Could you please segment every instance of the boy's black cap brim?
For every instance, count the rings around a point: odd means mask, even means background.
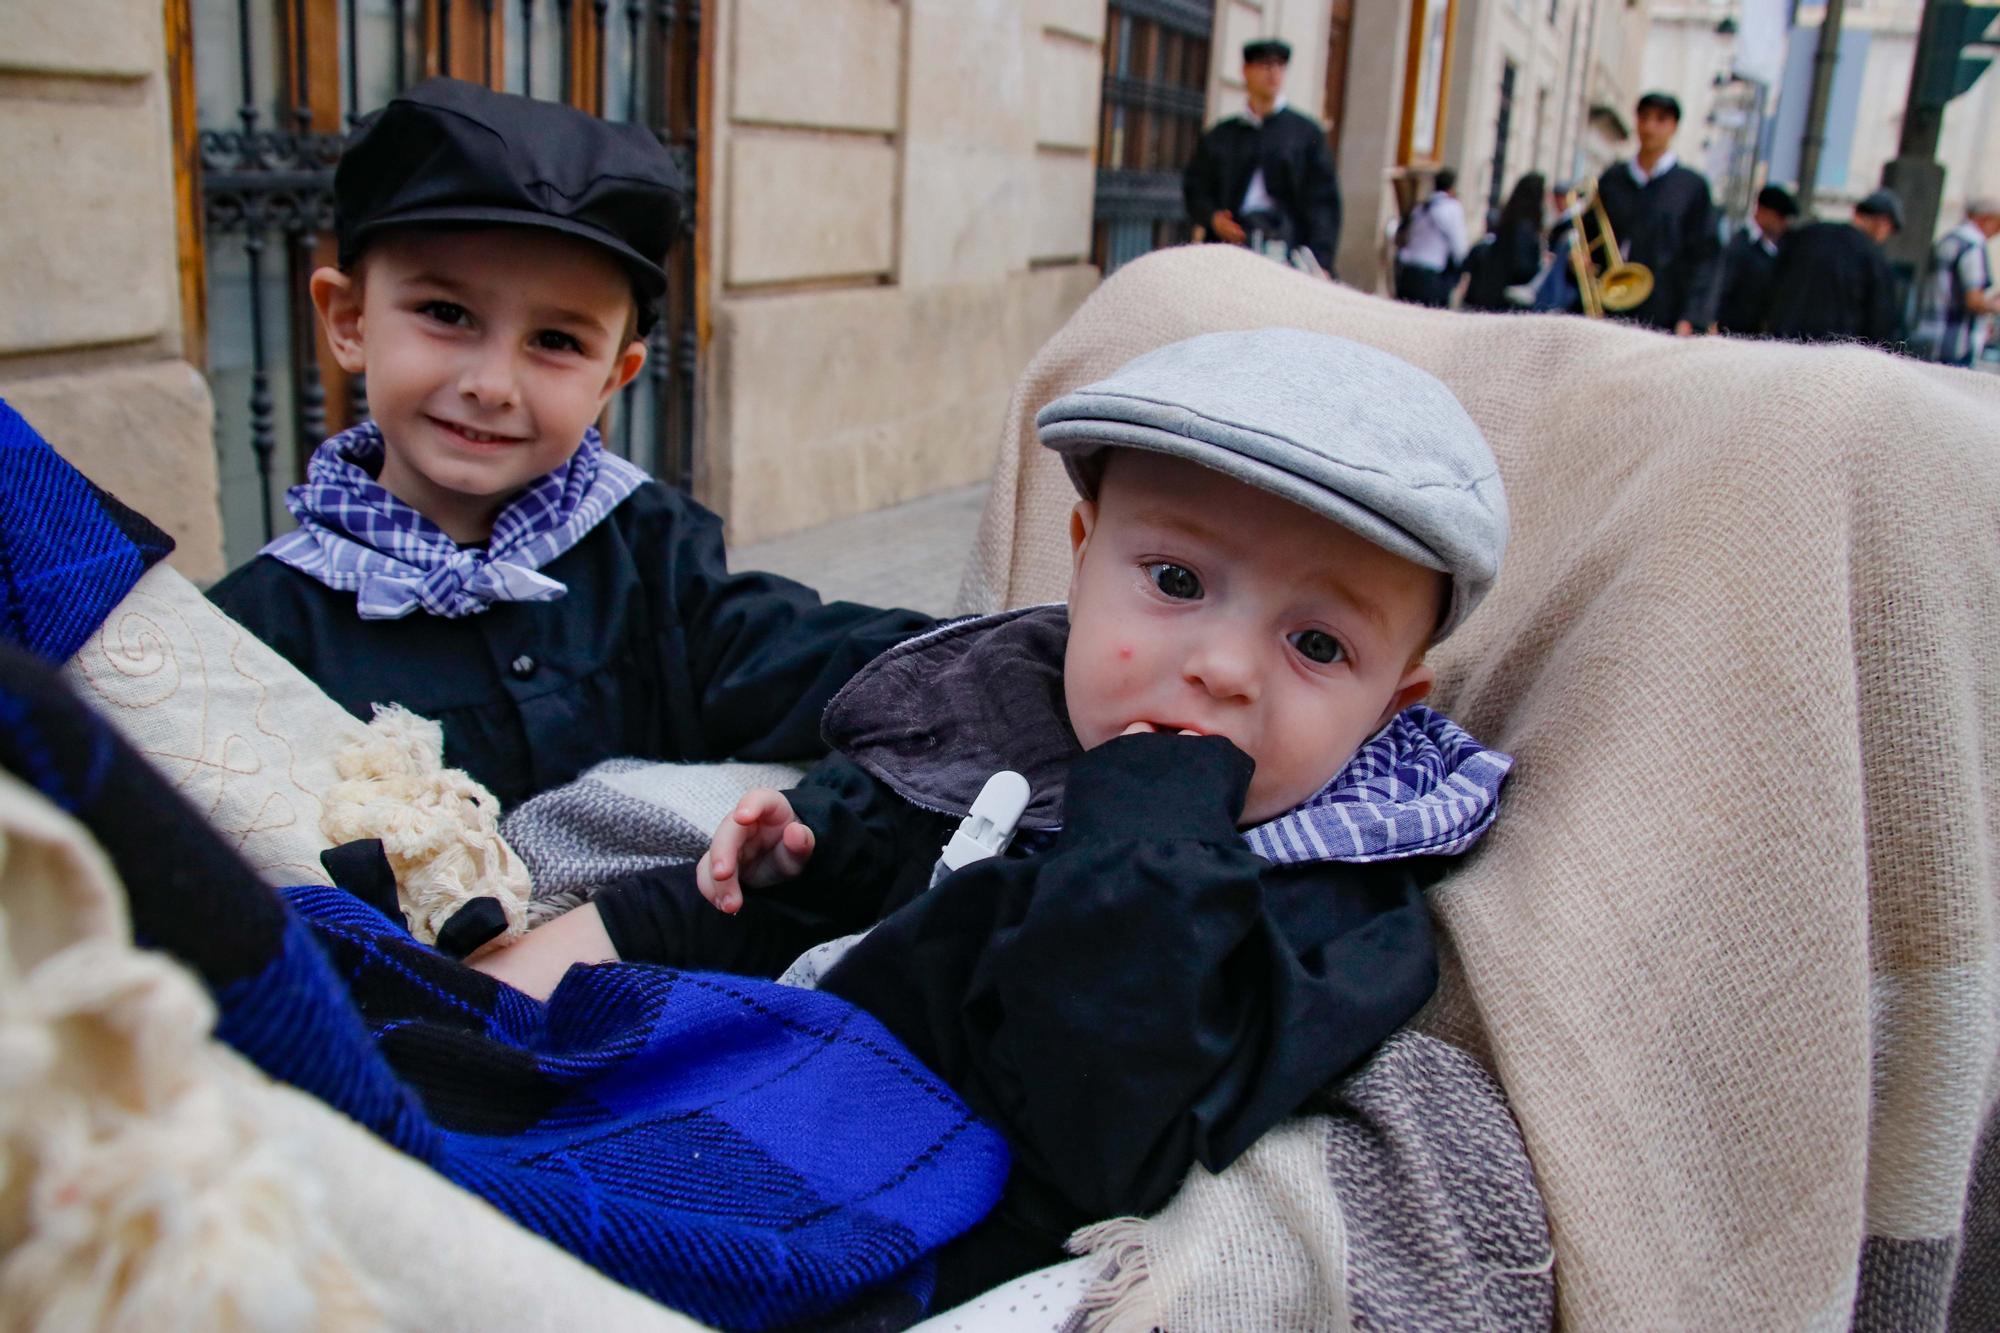
[[[666,293],[667,274],[660,264],[598,228],[533,210],[469,205],[421,208],[374,218],[350,231],[339,257],[342,267],[348,266],[359,256],[368,241],[381,233],[405,227],[496,226],[530,227],[558,232],[596,245],[616,258],[641,286],[646,296],[655,300]]]

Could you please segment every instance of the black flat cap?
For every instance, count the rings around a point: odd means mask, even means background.
[[[1781,186],[1767,185],[1760,189],[1756,201],[1757,205],[1770,209],[1779,216],[1786,219],[1795,218],[1799,213],[1799,207],[1795,197]]]
[[[1288,64],[1291,56],[1291,49],[1288,43],[1277,39],[1257,39],[1245,43],[1243,50],[1243,62],[1247,64],[1270,60]]]
[[[566,105],[502,93],[462,80],[434,78],[411,87],[359,125],[337,165],[334,184],[336,233],[340,264],[352,265],[370,237],[389,228],[429,225],[503,225],[548,228],[596,244],[612,254],[632,275],[642,332],[649,328],[667,280],[662,263],[685,218],[685,187],[672,157],[649,131],[638,125],[608,122]]]
[[[1856,213],[1888,219],[1897,231],[1903,230],[1905,216],[1902,201],[1894,191],[1887,189],[1877,189],[1861,199],[1853,208]]]
[[[1638,99],[1634,113],[1642,113],[1650,109],[1659,111],[1669,115],[1677,122],[1682,119],[1681,105],[1676,97],[1669,93],[1655,90],[1647,92]]]

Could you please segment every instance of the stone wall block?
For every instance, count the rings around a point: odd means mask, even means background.
[[[136,7],[128,0],[9,0],[0,19],[0,70],[37,73],[138,79],[154,74],[161,67],[163,38],[161,6]]]
[[[885,275],[892,269],[897,153],[892,143],[874,137],[739,129],[731,136],[725,245],[727,282],[733,285]]]
[[[739,0],[734,12],[731,113],[735,120],[893,133],[897,130],[902,61],[903,6],[890,0]]]
[[[5,221],[0,226],[0,355],[143,339],[165,332],[173,315],[177,280],[168,142],[148,98],[121,98],[109,103],[16,99],[0,102],[0,179],[9,182]]]
[[[902,253],[898,279],[913,286],[999,280],[1026,265],[1028,254],[1026,190],[1035,141],[1035,101],[1045,90],[1033,86],[1027,43],[1043,40],[1039,29],[1031,32],[1015,0],[912,0],[904,157]]]
[[[1036,140],[1039,145],[1091,149],[1095,143],[1100,112],[1102,59],[1098,48],[1069,38],[1044,35],[1035,45],[1035,78]]]
[[[1100,42],[1104,39],[1107,5],[1101,0],[1032,0],[1031,17],[1039,26],[1095,42]]]
[[[1090,253],[1096,165],[1088,154],[1040,152],[1034,164],[1034,175],[1031,255],[1038,260],[1079,258]]]
[[[191,579],[207,582],[224,572],[211,397],[201,376],[183,361],[156,361],[0,383],[0,394],[61,454],[98,485],[160,526],[177,542],[169,562]]]
[[[1002,282],[957,284],[913,291],[895,287],[726,299],[717,310],[717,339],[730,368],[723,411],[730,424],[726,517],[733,543],[763,539],[987,477],[1013,382],[1032,355],[1095,286],[1095,269],[1074,265],[1015,274]]]

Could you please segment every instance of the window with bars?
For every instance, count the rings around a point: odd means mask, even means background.
[[[1190,233],[1181,198],[1181,177],[1203,131],[1213,7],[1211,0],[1112,0],[1107,15],[1093,232],[1092,260],[1106,273],[1144,252],[1188,240]]]

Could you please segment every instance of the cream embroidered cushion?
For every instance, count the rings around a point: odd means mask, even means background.
[[[294,667],[212,605],[186,578],[163,564],[149,570],[64,668],[65,678],[98,712],[111,721],[234,846],[268,882],[282,884],[328,881],[317,855],[330,844],[321,831],[323,794],[338,780],[332,760],[345,741],[365,734],[365,725],[330,700]]]

